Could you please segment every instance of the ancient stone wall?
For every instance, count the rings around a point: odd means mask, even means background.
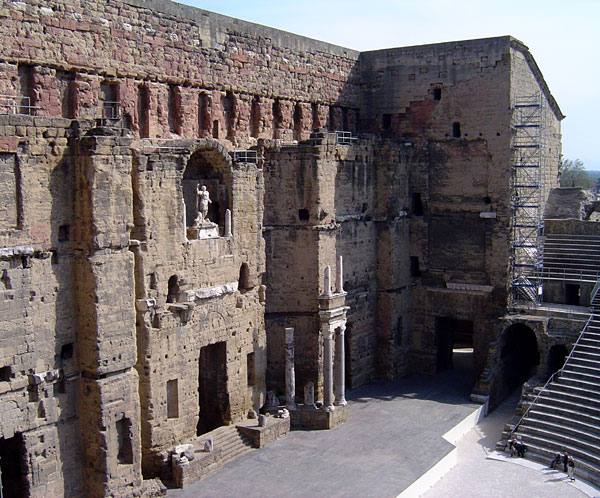
[[[0,95],[22,95],[30,98],[29,104],[35,107],[37,115],[91,118],[121,114],[140,137],[210,137],[227,140],[239,146],[255,142],[255,138],[306,138],[313,128],[327,125],[332,129],[356,129],[358,117],[359,85],[355,68],[358,52],[171,2],[135,1],[111,5],[73,0],[66,2],[9,2],[0,11],[1,34]]]
[[[411,345],[415,367],[427,365],[430,372],[436,369],[433,360],[437,356],[436,319],[445,318],[471,322],[475,355],[476,376],[483,370],[489,339],[489,322],[499,315],[505,307],[511,220],[511,103],[515,92],[541,93],[547,101],[545,116],[548,154],[545,171],[547,182],[555,182],[558,144],[556,140],[561,114],[526,49],[509,37],[384,50],[361,54],[361,78],[365,85],[361,111],[364,125],[374,132],[410,143],[424,159],[409,171],[411,270],[416,283],[411,296]]]
[[[0,340],[0,440],[0,462],[10,453],[18,463],[15,484],[33,496],[151,495],[149,478],[171,479],[170,450],[218,426],[239,421],[264,405],[267,387],[282,395],[285,383],[284,328],[295,327],[296,396],[307,382],[314,382],[317,399],[324,397],[324,344],[319,315],[326,265],[335,273],[338,255],[343,257],[347,313],[345,336],[347,385],[353,387],[374,379],[442,368],[444,334],[454,326],[472,339],[476,376],[482,372],[500,330],[494,325],[506,306],[511,226],[511,106],[516,96],[539,93],[545,102],[545,186],[555,186],[560,148],[560,112],[527,49],[510,36],[362,53],[162,0],[107,2],[27,0],[0,5]],[[210,194],[207,219],[198,218],[200,187]]]

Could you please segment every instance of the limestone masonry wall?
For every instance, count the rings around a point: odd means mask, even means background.
[[[82,1],[4,1],[0,6],[0,415],[0,467],[3,489],[17,496],[51,497],[158,496],[180,476],[173,475],[172,454],[221,426],[244,422],[251,410],[266,410],[267,402],[284,403],[286,392],[286,328],[294,327],[295,403],[303,403],[305,385],[313,382],[316,402],[340,401],[340,377],[350,389],[372,380],[451,368],[454,346],[473,348],[475,394],[501,393],[502,382],[491,377],[510,288],[510,253],[513,236],[514,99],[535,94],[543,104],[543,198],[557,184],[561,113],[527,47],[510,36],[362,53],[164,0]],[[538,335],[543,346],[557,343],[543,330]],[[207,462],[226,459],[223,444]],[[193,475],[208,475],[197,459]],[[343,257],[343,278],[337,279],[339,257]]]

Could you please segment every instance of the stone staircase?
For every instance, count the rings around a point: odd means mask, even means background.
[[[213,448],[221,451],[222,466],[223,465],[237,458],[253,449],[252,441],[234,425],[222,426],[206,434],[202,435],[199,439],[203,445],[205,440],[209,438],[213,438]]]
[[[255,448],[250,438],[234,425],[220,427],[199,437],[192,443],[192,447],[189,451],[194,455],[194,459],[190,461],[173,458],[173,481],[176,486],[182,488],[193,482],[204,478],[216,472],[226,464]],[[213,451],[209,452],[204,451],[205,442],[212,437],[213,443]]]
[[[528,447],[527,458],[539,461],[548,465],[556,453],[566,451],[574,457],[576,463],[575,475],[600,488],[600,296],[596,293],[592,302],[594,312],[579,338],[564,366],[544,388],[535,388],[524,400],[524,405],[531,405],[515,430],[510,426],[503,436],[520,438]]]

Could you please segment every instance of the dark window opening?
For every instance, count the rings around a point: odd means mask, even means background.
[[[397,324],[394,336],[394,341],[396,345],[397,346],[401,346],[403,341],[403,328],[402,317],[398,317]]]
[[[66,224],[68,225],[63,225],[59,226],[58,233],[58,241],[61,242],[65,242],[69,240],[70,230],[70,225]]]
[[[562,345],[555,345],[550,348],[548,356],[548,361],[547,378],[548,378],[562,368],[568,353],[566,346]]]
[[[251,107],[250,118],[250,125],[251,137],[258,138],[260,131],[260,105],[258,97],[254,97]]]
[[[61,104],[61,113],[62,117],[70,119],[75,118],[76,98],[76,87],[74,82],[75,74],[71,72],[57,70],[56,75]]]
[[[342,108],[342,129],[345,131],[349,131],[350,129],[348,115],[348,109],[346,108]]]
[[[174,275],[169,278],[168,282],[168,286],[167,303],[173,303],[177,302],[177,298],[180,291],[178,279],[177,275]]]
[[[421,273],[419,263],[419,258],[415,256],[411,256],[410,259],[410,270],[411,276],[417,277],[421,275]]]
[[[280,102],[277,98],[273,103],[272,109],[273,119],[273,138],[279,138],[278,131],[282,126],[283,118],[281,106]]]
[[[119,464],[133,464],[133,455],[131,427],[132,427],[131,421],[127,418],[122,418],[116,422],[116,428],[118,444],[118,452],[117,457]]]
[[[239,274],[239,281],[238,288],[242,291],[250,289],[252,287],[250,281],[250,275],[249,268],[247,263],[242,263]]]
[[[458,138],[462,137],[461,136],[461,130],[460,123],[458,122],[454,122],[452,126],[452,129],[453,137]]]
[[[60,357],[62,361],[67,360],[72,358],[73,356],[74,349],[73,348],[73,343],[68,343],[61,346]]]
[[[363,203],[362,206],[362,212],[365,213],[367,212],[368,208],[368,203]]]
[[[210,132],[210,125],[209,102],[208,95],[204,92],[200,94],[198,100],[198,119],[199,135],[202,135],[203,132]]]
[[[333,131],[336,130],[336,126],[337,124],[335,120],[335,110],[334,106],[330,106],[329,108],[328,127],[329,131]]]
[[[580,284],[571,284],[567,283],[565,286],[566,300],[566,304],[571,305],[579,306],[580,302]]]
[[[231,91],[227,91],[225,96],[222,100],[222,105],[225,118],[226,130],[226,138],[231,139],[233,138],[234,134],[235,117],[236,107],[235,97]]]
[[[140,85],[138,88],[138,122],[140,138],[149,138],[149,119],[150,99],[148,87],[144,85]]]
[[[487,197],[484,197],[484,203],[487,204],[491,204],[491,198],[489,196],[485,196]]]
[[[7,382],[11,380],[12,375],[11,371],[11,367],[7,366],[0,368],[0,381]]]
[[[181,95],[179,87],[173,84],[169,84],[168,109],[168,114],[169,132],[176,134],[181,134]]]
[[[442,90],[441,88],[434,88],[433,91],[433,100],[438,101],[440,101],[441,100]]]
[[[178,386],[178,379],[175,379],[167,381],[167,418],[178,418],[179,416]]]
[[[218,139],[219,137],[219,124],[218,120],[214,120],[213,122],[212,135],[213,138]]]
[[[303,118],[302,113],[302,109],[299,103],[296,103],[294,110],[293,118],[294,130],[294,140],[301,140],[302,130],[302,122]]]
[[[247,354],[247,383],[248,387],[254,386],[255,382],[255,352],[251,352]]]
[[[319,113],[318,108],[318,104],[313,103],[311,104],[312,124],[312,129],[314,130],[319,128],[320,126]]]
[[[390,114],[387,113],[382,115],[382,129],[387,130],[391,128],[391,114]]]
[[[298,215],[299,221],[308,221],[309,219],[309,211],[306,209],[299,209],[298,211]]]
[[[422,216],[423,214],[423,205],[421,195],[420,193],[413,193],[412,197],[413,201],[413,214],[416,216]]]

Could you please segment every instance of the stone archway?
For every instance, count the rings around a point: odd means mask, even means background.
[[[510,326],[504,331],[500,345],[500,371],[502,382],[508,394],[521,385],[536,373],[538,367],[540,362],[540,355],[535,332],[527,325],[520,323],[515,323]]]
[[[208,220],[220,226],[222,231],[225,223],[225,213],[227,209],[232,209],[232,185],[233,181],[231,160],[225,149],[218,142],[206,141],[207,143],[197,148],[188,159],[182,178],[182,190],[186,216],[186,227],[192,227],[196,221],[199,209],[197,188],[206,187],[210,197],[210,202],[208,206]]]

